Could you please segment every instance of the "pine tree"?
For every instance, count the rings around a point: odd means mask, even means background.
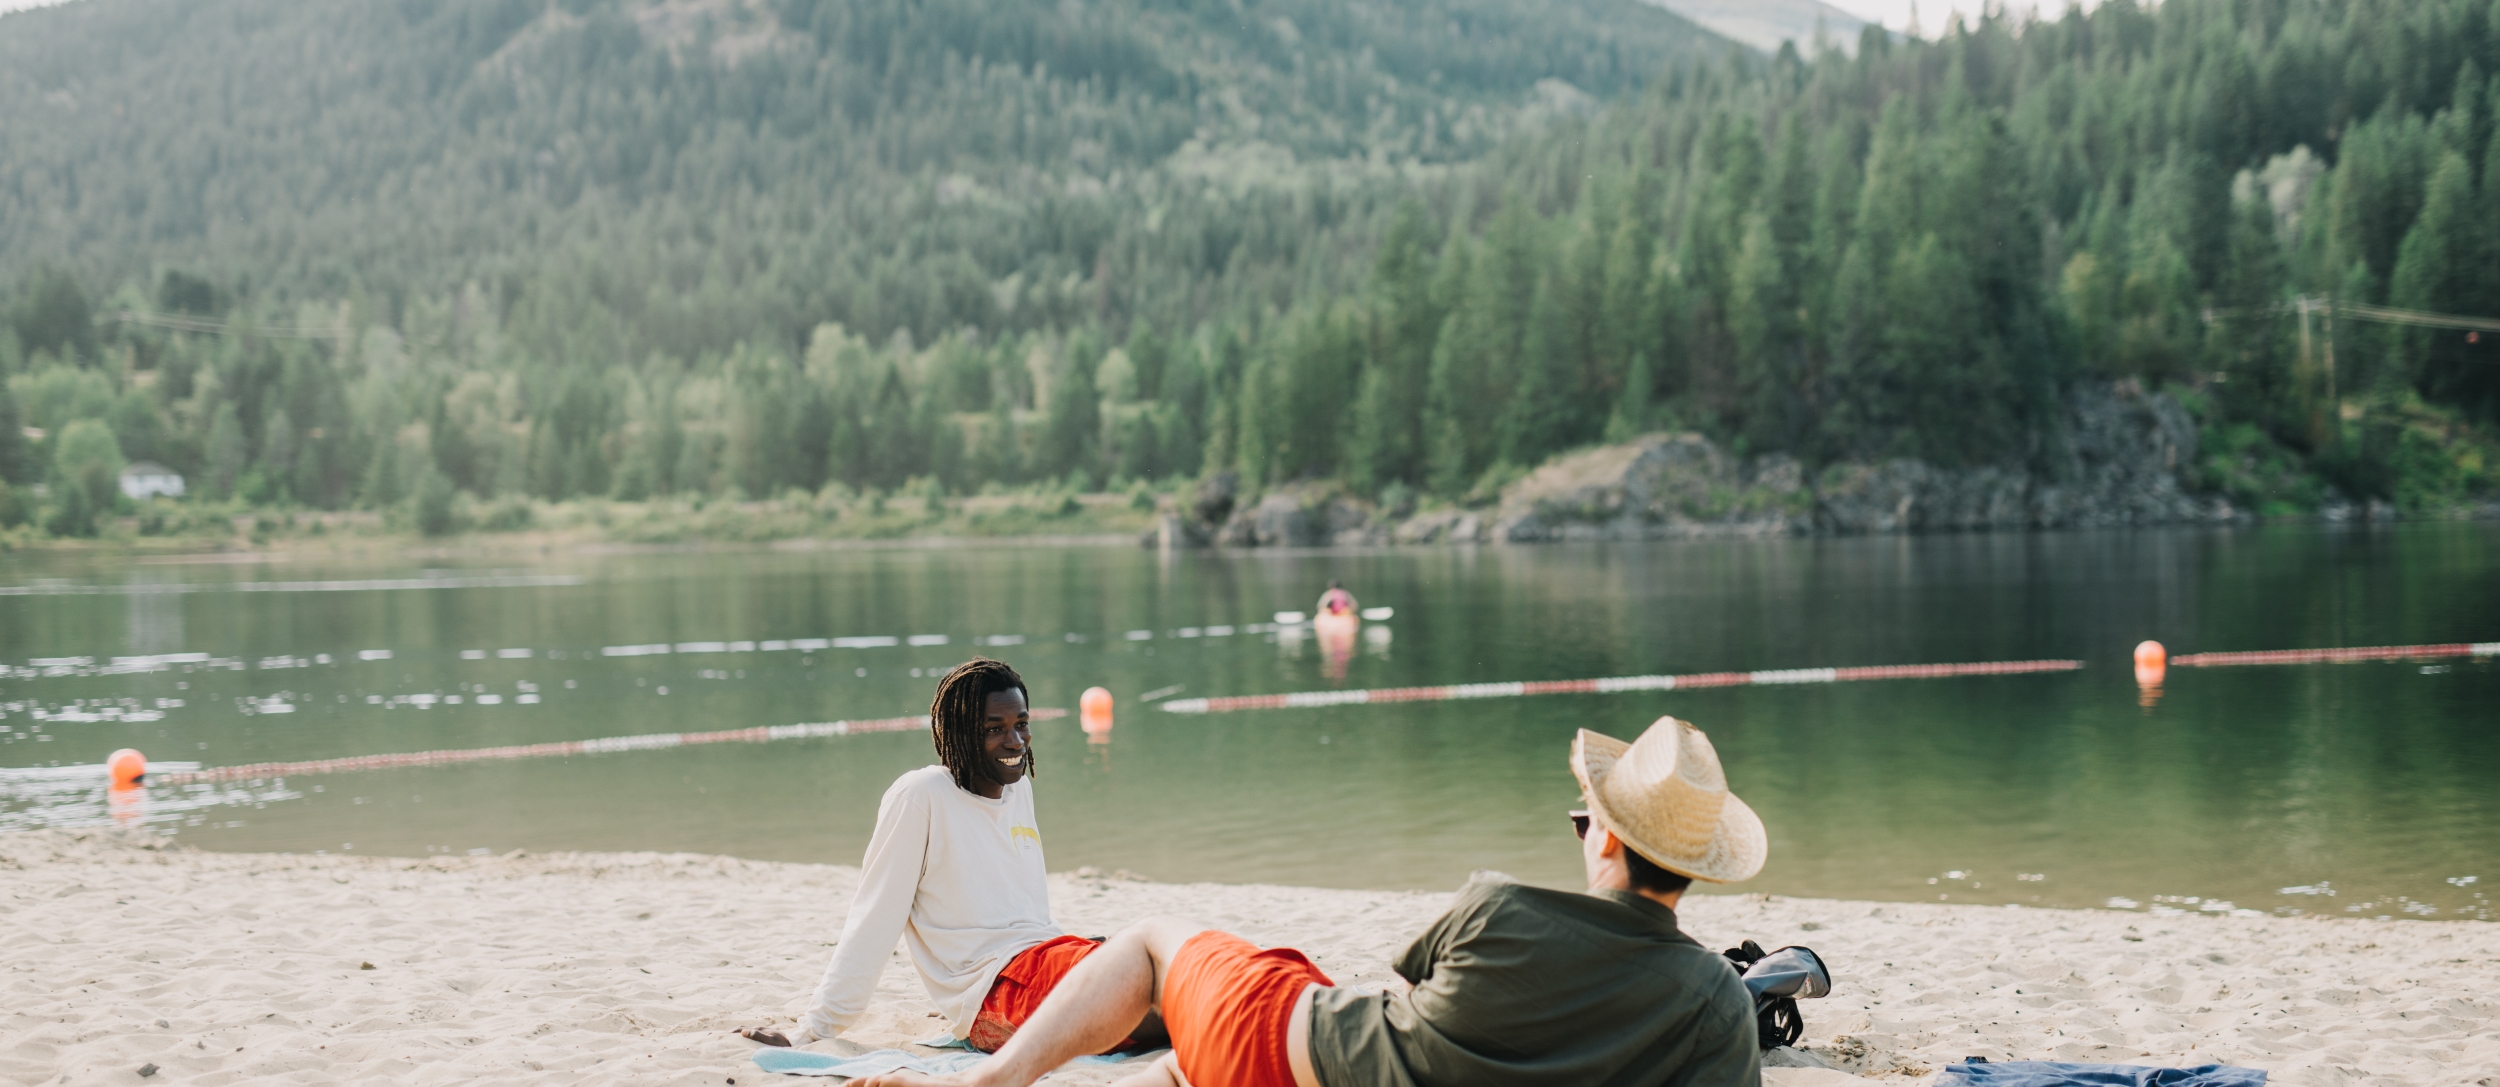
[[[23,431],[23,420],[15,397],[4,374],[0,374],[0,484],[13,482],[21,484],[31,482],[38,469],[31,449]]]
[[[1609,442],[1623,442],[1646,433],[1654,423],[1652,401],[1654,388],[1652,370],[1646,352],[1634,354],[1625,381],[1625,386],[1617,397],[1609,415],[1602,440]]]
[[[1786,449],[1802,434],[1790,411],[1796,376],[1800,330],[1792,287],[1793,279],[1768,215],[1748,215],[1744,239],[1730,270],[1727,318],[1736,348],[1736,384],[1740,432],[1761,449]]]
[[[1427,399],[1434,489],[1448,495],[1463,493],[1501,449],[1503,413],[1521,377],[1522,347],[1542,263],[1541,226],[1522,198],[1512,194],[1492,221],[1481,246],[1469,246],[1463,291],[1435,342]]]
[[[1517,373],[1517,384],[1503,409],[1498,460],[1525,468],[1541,462],[1549,454],[1573,443],[1574,394],[1577,376],[1574,328],[1565,299],[1568,290],[1559,274],[1542,278],[1531,300]]]
[[[1048,405],[1035,452],[1040,475],[1072,478],[1079,471],[1094,479],[1099,444],[1100,422],[1099,395],[1093,384],[1096,345],[1089,335],[1072,337],[1059,360],[1059,370],[1050,383]]]
[[[1444,315],[1433,291],[1429,223],[1422,205],[1411,200],[1401,204],[1375,258],[1367,358],[1361,374],[1346,456],[1346,475],[1360,493],[1373,493],[1391,481],[1420,482],[1423,468],[1423,406],[1431,368],[1432,348]]]
[[[707,432],[688,432],[681,443],[679,457],[672,470],[672,487],[675,493],[699,498],[713,493],[716,485],[712,448],[716,437]]]
[[[2449,313],[2473,313],[2491,306],[2489,297],[2477,297],[2477,280],[2483,279],[2489,240],[2477,229],[2478,205],[2471,167],[2461,154],[2444,151],[2430,179],[2421,212],[2405,236],[2395,262],[2390,287],[2390,304],[2400,308]],[[2389,365],[2381,372],[2384,380],[2420,387],[2427,395],[2444,400],[2478,400],[2500,386],[2482,372],[2490,355],[2470,350],[2462,334],[2400,325],[2389,327]]]
[[[1599,396],[1630,393],[1634,358],[1656,356],[1662,341],[1655,262],[1656,244],[1662,229],[1657,213],[1659,199],[1655,175],[1641,170],[1626,187],[1625,207],[1612,226],[1598,275],[1598,312],[1589,331],[1593,390]]]
[[[237,479],[244,468],[248,453],[244,432],[233,401],[220,402],[214,412],[207,442],[208,493],[211,497],[222,498],[232,494]],[[381,499],[386,502],[396,500],[396,493]]]
[[[297,448],[296,431],[286,409],[274,405],[264,411],[260,463],[261,469],[278,495],[285,496],[295,475]]]

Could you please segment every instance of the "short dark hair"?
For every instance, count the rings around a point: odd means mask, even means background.
[[[978,657],[954,668],[939,682],[931,709],[932,737],[941,763],[947,767],[959,787],[972,792],[972,774],[976,759],[982,754],[982,729],[988,696],[1011,689],[1030,694],[1020,675],[1004,662]],[[1026,751],[1026,776],[1033,776],[1032,754]]]
[[[1655,864],[1624,842],[1623,855],[1631,884],[1635,889],[1661,895],[1679,894],[1687,890],[1693,882],[1691,878],[1675,873]]]

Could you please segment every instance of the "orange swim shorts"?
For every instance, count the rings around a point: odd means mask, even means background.
[[[1334,982],[1297,950],[1285,948],[1262,950],[1232,934],[1211,930],[1197,934],[1184,943],[1167,968],[1161,1009],[1180,1068],[1192,1087],[1295,1087],[1286,1045],[1290,1013],[1304,989],[1311,984],[1333,987]]]
[[[977,1013],[968,1041],[975,1049],[996,1053],[1033,1014],[1073,967],[1101,946],[1100,942],[1079,936],[1061,936],[1029,948],[1015,957],[1000,971]]]

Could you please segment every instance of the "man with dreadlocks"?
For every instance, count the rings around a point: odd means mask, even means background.
[[[862,866],[862,879],[841,936],[808,1011],[789,1035],[756,1027],[739,1033],[766,1045],[800,1045],[838,1035],[863,1015],[898,937],[906,944],[930,996],[958,1036],[985,1051],[1002,1046],[1069,969],[1100,944],[1065,934],[1051,920],[1043,855],[1028,778],[1032,775],[1028,697],[1023,679],[1004,662],[975,658],[950,671],[940,682],[931,708],[932,733],[940,764],[906,772],[885,792]]]

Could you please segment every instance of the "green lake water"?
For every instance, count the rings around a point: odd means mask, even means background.
[[[1848,898],[2493,919],[2500,886],[2500,664],[2493,659],[2172,670],[2158,703],[2144,708],[2127,656],[2146,637],[2184,652],[2500,640],[2500,526],[2432,525],[1241,553],[1018,548],[552,557],[524,568],[337,561],[260,564],[0,558],[0,829],[138,822],[207,849],[406,854],[511,850],[664,850],[856,864],[888,781],[933,759],[925,731],[742,743],[148,789],[143,800],[110,802],[97,766],[116,747],[210,766],[924,714],[936,673],[978,651],[1008,659],[1030,680],[1036,706],[1070,708],[1097,683],[1119,700],[1109,743],[1089,744],[1073,716],[1036,725],[1037,798],[1052,867],[1126,869],[1161,879],[1447,889],[1480,867],[1565,886],[1579,874],[1566,750],[1582,726],[1629,738],[1663,713],[1704,728],[1771,834],[1769,867],[1740,890]],[[2083,671],[2038,675],[1491,699],[1190,715],[1161,712],[1140,696],[1179,686],[1178,697],[1515,680],[2075,657]],[[1279,610],[1308,611],[1330,577],[1395,616],[1368,626],[1349,656],[1268,626]],[[892,637],[897,645],[766,650],[765,642]],[[111,672],[112,657],[193,655],[153,671]],[[607,648],[663,643],[670,652],[618,657]]]

